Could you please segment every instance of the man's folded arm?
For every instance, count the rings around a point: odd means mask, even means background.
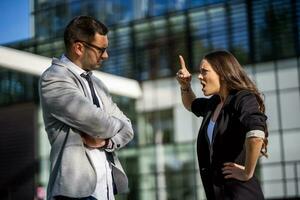
[[[134,133],[131,125],[126,124],[118,133],[111,138],[109,139],[112,143],[112,145],[105,149],[110,152],[113,151],[117,150],[123,147],[127,144],[133,139],[134,135]]]
[[[70,79],[69,81],[67,77],[63,78],[52,77],[50,78],[41,77],[40,90],[43,108],[48,111],[51,115],[60,121],[72,127],[90,135],[94,137],[98,137],[104,139],[113,137],[115,135],[123,128],[124,124],[121,120],[104,112],[99,108],[94,105],[80,92],[75,84]]]
[[[110,106],[110,115],[111,115],[121,120],[124,124],[123,128],[114,136],[112,138],[108,139],[108,141],[105,149],[108,151],[113,151],[117,149],[119,149],[123,147],[127,144],[133,139],[134,135],[134,133],[130,119],[120,110],[116,103],[113,102],[111,97],[105,85],[102,86],[104,87],[102,87],[105,92],[110,103],[109,108]]]

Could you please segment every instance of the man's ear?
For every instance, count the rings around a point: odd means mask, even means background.
[[[84,47],[81,43],[77,42],[72,45],[73,51],[77,56],[82,56],[83,54],[83,49]]]

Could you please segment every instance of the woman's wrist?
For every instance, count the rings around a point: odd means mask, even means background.
[[[182,92],[187,92],[191,91],[191,85],[189,84],[184,86],[180,85],[182,86],[180,88]]]
[[[252,172],[245,167],[244,171],[245,173],[246,179],[248,180],[252,178],[254,174],[254,172]]]

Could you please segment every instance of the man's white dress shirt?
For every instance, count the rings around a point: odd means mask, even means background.
[[[87,150],[88,150],[95,168],[97,177],[97,182],[95,190],[91,196],[95,197],[98,200],[114,200],[113,187],[113,182],[112,178],[111,165],[108,161],[104,150],[95,149],[91,149],[87,148]],[[80,76],[82,73],[86,74],[87,72],[75,64],[71,61],[64,55],[63,55],[60,60],[66,64],[73,72],[79,75],[82,79],[86,86],[87,89],[88,87],[89,94],[91,97],[91,93],[90,88],[86,79]],[[102,109],[103,109],[103,105],[101,100],[98,95],[96,89],[95,91],[96,95],[99,101],[100,107]],[[83,183],[84,185],[84,179],[83,181],[82,179]]]

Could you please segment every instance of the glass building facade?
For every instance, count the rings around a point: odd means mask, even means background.
[[[300,2],[295,0],[147,0],[114,0],[110,1],[100,0],[32,0],[33,8],[32,12],[34,28],[34,37],[30,40],[9,44],[8,46],[49,57],[59,56],[64,52],[62,36],[65,25],[76,15],[91,15],[101,20],[109,26],[109,60],[105,62],[102,71],[138,80],[142,89],[142,98],[135,99],[119,96],[113,96],[122,110],[132,119],[136,133],[134,141],[117,153],[129,177],[130,191],[127,195],[119,195],[116,199],[145,200],[177,200],[181,199],[188,200],[205,199],[197,164],[195,141],[202,120],[194,117],[184,109],[181,103],[179,86],[173,76],[179,68],[178,54],[184,55],[190,70],[195,74],[192,85],[198,96],[202,96],[199,83],[196,76],[199,62],[204,54],[214,49],[227,49],[233,53],[251,76],[265,96],[269,127],[269,159],[262,158],[258,166],[258,176],[262,184],[266,199],[300,198],[300,150],[298,144],[300,140],[300,30]],[[4,106],[17,103],[32,101],[38,104],[36,88],[37,78],[3,69],[0,69],[1,82],[0,89],[0,104]],[[36,182],[44,186],[47,184],[48,152],[47,140],[41,126],[37,134],[40,134],[38,158],[40,165]]]

